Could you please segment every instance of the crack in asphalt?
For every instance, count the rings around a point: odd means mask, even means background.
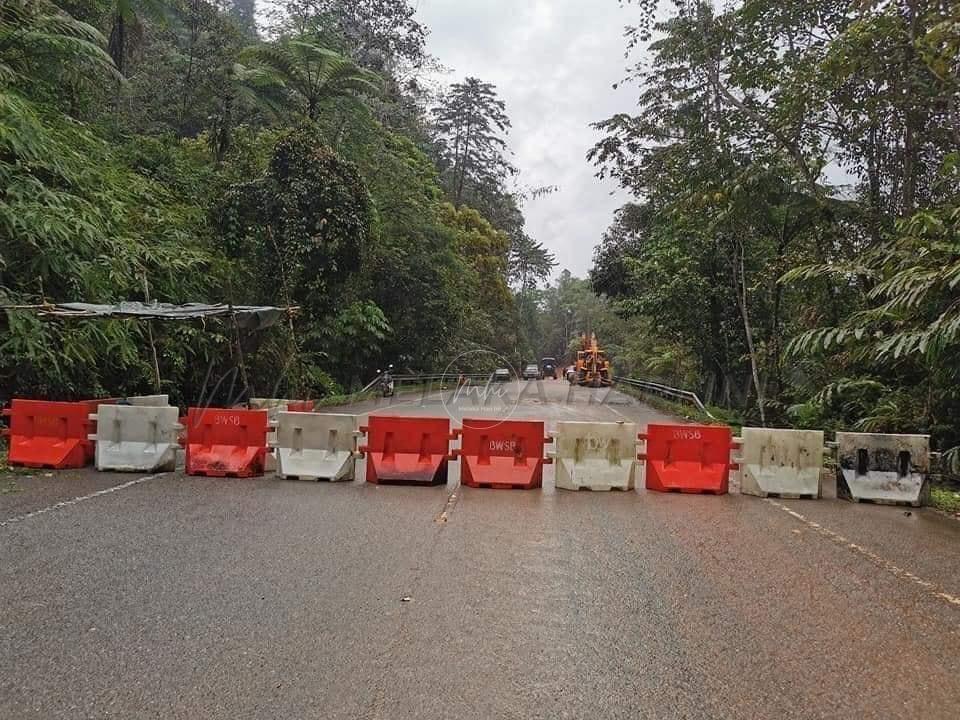
[[[435,522],[439,524],[443,524],[448,522],[449,518],[455,507],[459,498],[458,492],[461,485],[457,485],[449,496],[442,510],[435,519]]]
[[[396,664],[393,660],[409,640],[409,608],[417,601],[417,590],[431,563],[435,560],[437,547],[443,535],[443,529],[459,497],[460,486],[458,483],[448,497],[443,509],[433,521],[436,526],[422,559],[415,567],[414,571],[398,597],[401,607],[396,631],[391,635],[378,661],[382,671],[378,673],[369,707],[369,717],[378,720],[387,720],[385,713],[388,698],[386,682]]]

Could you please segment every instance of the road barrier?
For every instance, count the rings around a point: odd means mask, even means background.
[[[451,454],[461,460],[461,483],[473,488],[518,489],[529,489],[542,487],[543,464],[551,462],[544,455],[545,443],[552,442],[552,438],[545,437],[543,421],[499,421],[495,419],[464,419],[462,429],[454,430],[454,435],[460,437],[461,447]]]
[[[169,405],[169,396],[166,394],[160,394],[156,395],[132,396],[125,398],[126,402],[130,405],[137,406],[161,407]]]
[[[450,431],[450,422],[448,418],[436,418],[385,416],[374,415],[369,418],[368,425],[359,428],[367,437],[366,443],[359,449],[366,457],[366,481],[375,484],[401,484],[434,485],[447,483],[448,462],[451,458],[449,444],[453,436]]]
[[[275,430],[276,438],[270,445],[275,448],[277,475],[285,479],[342,481],[352,481],[355,477],[355,461],[359,454],[357,449],[358,419],[355,415],[337,414],[318,414],[306,412],[280,412],[277,417]]]
[[[116,401],[112,399],[74,402],[58,402],[18,399],[13,399],[10,408],[3,410],[3,415],[10,418],[10,428],[2,432],[11,439],[7,461],[13,466],[59,469],[84,467],[93,460],[94,444],[89,438],[94,425],[89,416],[100,405]]]
[[[543,422],[465,418],[463,428],[451,433],[449,418],[375,415],[359,430],[356,416],[313,413],[313,401],[251,399],[262,410],[193,408],[179,422],[166,394],[70,402],[16,399],[1,414],[10,420],[2,435],[9,437],[9,465],[51,469],[80,468],[94,461],[98,470],[155,472],[175,468],[176,444],[186,445],[186,472],[190,475],[249,477],[262,474],[275,464],[279,478],[354,480],[356,458],[366,456],[366,481],[375,484],[444,484],[450,459],[462,460],[462,484],[475,488],[541,488],[544,465],[557,460],[556,487],[565,490],[628,490],[636,487],[636,460],[644,461],[645,487],[658,492],[728,493],[730,470],[740,470],[740,492],[761,497],[820,498],[824,439],[823,431],[743,428],[742,438],[732,438],[730,427],[715,425],[650,424],[646,433],[638,434],[634,423],[558,422],[556,452],[545,458]],[[931,460],[929,436],[837,432],[836,439],[838,496],[852,500],[921,506],[927,498]],[[277,432],[268,452],[267,438],[272,426]],[[460,438],[462,447],[450,451],[450,440]],[[357,436],[366,434],[366,443],[357,448]],[[739,448],[743,450],[731,462],[730,451]],[[268,416],[275,412],[280,420],[271,424]],[[636,454],[637,438],[646,446]]]
[[[823,431],[754,428],[744,427],[741,435],[742,452],[738,462],[741,469],[740,484],[741,493],[760,497],[817,498],[821,497],[821,472],[823,467],[824,445],[824,435]]]
[[[297,412],[308,413],[313,411],[315,406],[314,401],[305,401],[284,399],[266,398],[251,398],[248,403],[250,409],[259,410],[267,410],[270,419],[274,419],[279,412]]]
[[[269,424],[275,423],[280,412],[303,412],[308,413],[314,411],[314,401],[295,401],[286,399],[268,398],[249,398],[248,407],[253,410],[266,410]],[[265,472],[273,472],[277,470],[276,456],[268,451],[265,461]]]
[[[838,496],[855,501],[868,501],[880,503],[920,506],[925,499],[930,465],[929,436],[837,432],[836,437],[838,458],[837,469],[837,484]]]
[[[730,451],[735,448],[730,428],[726,426],[649,424],[646,433],[637,436],[646,443],[646,452],[638,455],[638,459],[645,461],[645,485],[647,489],[663,492],[701,493],[724,494],[728,492],[730,470],[737,467],[730,462]]]
[[[176,466],[176,455],[179,448],[178,433],[182,428],[178,421],[178,409],[174,407],[119,405],[104,405],[99,406],[97,413],[89,416],[91,420],[96,420],[97,433],[88,435],[90,440],[96,440],[95,467],[102,471],[136,471],[149,472],[172,471]]]
[[[216,477],[250,477],[264,474],[268,423],[267,412],[260,410],[247,410],[199,408],[190,408],[187,415],[186,462],[186,474]]]
[[[637,446],[637,424],[624,422],[564,422],[558,423],[556,436],[557,440],[555,485],[558,489],[573,490],[588,489],[597,491],[620,490],[632,490],[635,486],[635,477]]]

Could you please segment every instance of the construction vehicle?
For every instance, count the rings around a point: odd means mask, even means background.
[[[610,363],[606,356],[605,351],[599,348],[596,334],[591,334],[589,340],[586,335],[581,337],[581,348],[577,353],[577,360],[569,382],[582,386],[593,387],[612,386],[612,371]]]

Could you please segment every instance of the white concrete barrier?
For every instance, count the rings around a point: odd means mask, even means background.
[[[598,422],[559,422],[556,436],[557,443],[555,456],[556,462],[555,484],[558,489],[577,490],[584,488],[599,491],[615,489],[628,490],[634,489],[637,459],[637,424],[621,422],[608,423]]]
[[[824,435],[823,431],[755,428],[744,427],[742,431],[742,442],[741,457],[734,461],[740,463],[740,491],[744,494],[766,497],[770,496],[819,498],[821,494],[821,475],[824,451]]]
[[[357,447],[359,420],[353,415],[286,412],[278,412],[273,445],[276,450],[277,475],[282,478],[292,478],[310,480],[350,481],[355,478],[355,461],[358,456]]]
[[[95,462],[97,470],[106,471],[157,472],[175,470],[178,445],[178,431],[182,429],[178,422],[178,409],[174,407],[119,405],[105,405],[98,406],[98,412],[90,417],[97,420],[97,432],[89,437],[96,441]]]
[[[132,396],[125,398],[130,405],[137,406],[155,406],[164,407],[169,405],[169,396],[166,394],[160,394],[156,395]]]
[[[267,410],[268,417],[268,421],[271,425],[270,433],[274,432],[274,427],[279,413],[287,411],[289,400],[285,399],[269,398],[249,398],[248,403],[249,409],[262,410]],[[264,469],[266,473],[275,472],[277,468],[276,457],[274,452],[268,452],[265,458],[265,464]]]
[[[927,491],[927,479],[930,467],[929,436],[838,432],[836,436],[838,456],[837,490],[839,496],[855,501],[868,501],[891,504],[906,504],[917,506],[923,504]]]

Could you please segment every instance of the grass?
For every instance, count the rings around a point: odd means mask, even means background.
[[[365,393],[358,393],[328,396],[318,400],[315,403],[315,408],[330,407],[346,405],[375,397],[375,393],[369,391]]]
[[[691,404],[675,402],[628,385],[615,383],[613,389],[636,398],[656,409],[666,413],[704,424],[713,424],[720,423],[730,425],[736,434],[739,430],[743,421],[731,410],[714,406],[708,406],[708,411],[715,417],[711,417]]]
[[[931,506],[948,513],[960,514],[960,492],[951,487],[932,485],[930,492],[930,504]]]
[[[365,392],[358,392],[350,394],[334,395],[326,397],[316,401],[315,408],[331,407],[351,404],[360,401],[380,398],[381,394],[379,389],[372,389]],[[405,395],[423,390],[423,385],[408,385],[395,387],[395,395]]]
[[[0,496],[14,493],[19,491],[20,489],[14,479],[9,474],[13,472],[12,468],[8,465],[8,456],[7,449],[4,445],[0,444]]]
[[[15,477],[27,477],[33,475],[34,471],[26,468],[10,466],[8,460],[8,449],[6,445],[6,440],[0,440],[0,495],[9,494],[21,490],[15,481]]]

